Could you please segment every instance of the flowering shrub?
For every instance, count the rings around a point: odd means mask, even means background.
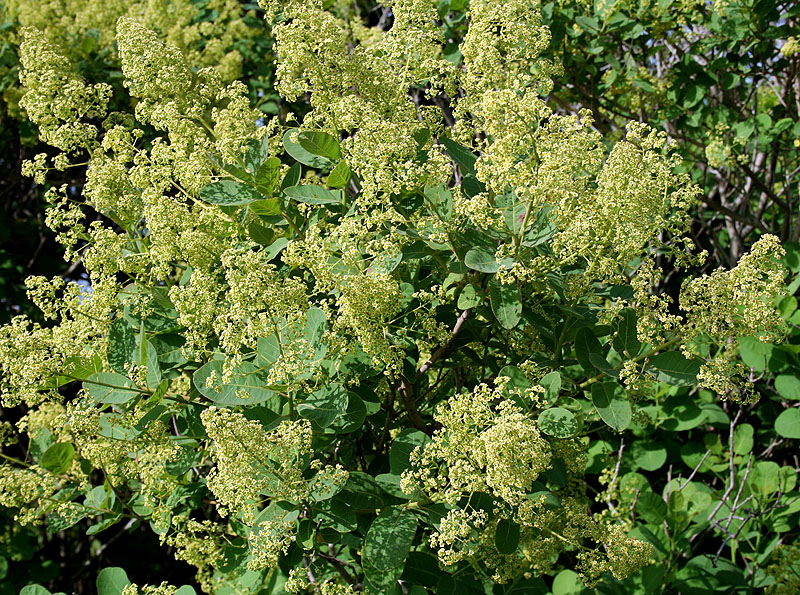
[[[764,235],[734,269],[686,279],[677,302],[655,291],[656,256],[669,255],[685,270],[702,261],[688,234],[689,212],[700,192],[678,165],[666,135],[636,121],[613,147],[594,129],[591,112],[559,116],[544,100],[559,68],[541,55],[550,41],[537,9],[522,0],[472,0],[458,62],[442,51],[445,25],[432,1],[396,0],[389,30],[354,21],[347,5],[261,1],[276,41],[277,89],[287,100],[307,101],[306,115],[268,118],[251,107],[245,85],[189,57],[130,14],[117,20],[116,47],[133,111],[113,111],[109,84],[83,80],[47,34],[28,27],[21,48],[23,107],[57,154],[36,156],[24,169],[42,183],[51,169],[86,167],[83,193],[67,184],[49,188],[47,223],[88,274],[86,285],[33,276],[26,284],[46,323],[18,317],[0,330],[1,405],[23,412],[17,424],[3,423],[0,505],[14,511],[16,523],[60,531],[90,518],[90,535],[124,522],[147,524],[178,558],[196,567],[198,584],[208,593],[518,592],[543,588],[543,578],[566,568],[590,587],[607,580],[647,589],[661,543],[634,516],[644,486],[622,485],[619,460],[607,470],[599,498],[587,492],[585,475],[608,437],[646,428],[666,392],[697,386],[738,404],[755,401],[749,369],[739,362],[740,337],[780,341],[787,325],[773,304],[784,290],[783,248],[774,236]],[[186,593],[190,588],[128,584],[123,570],[110,568],[97,579],[101,593]]]

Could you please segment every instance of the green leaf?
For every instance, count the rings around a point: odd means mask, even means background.
[[[702,362],[698,360],[689,360],[681,353],[677,351],[670,351],[661,353],[650,359],[650,366],[656,370],[656,377],[661,381],[674,386],[689,386],[697,384],[697,376],[701,368]]]
[[[311,421],[321,428],[327,427],[338,417],[346,412],[348,405],[348,392],[341,384],[329,384],[323,388],[315,391],[305,398],[303,402],[297,406],[297,412],[303,417]]]
[[[298,162],[316,169],[323,169],[331,165],[331,160],[325,157],[311,152],[302,146],[299,140],[300,132],[296,129],[290,129],[284,134],[283,141],[285,147],[288,154]],[[292,140],[291,136],[297,136],[296,142]]]
[[[345,161],[341,161],[337,165],[330,173],[327,180],[327,185],[334,188],[343,188],[347,186],[351,178],[351,170],[349,165]]]
[[[579,428],[579,422],[573,413],[561,407],[553,407],[543,411],[539,416],[537,421],[538,427],[546,434],[558,438],[568,438],[575,435]]]
[[[315,307],[311,307],[306,313],[306,322],[304,331],[304,335],[306,339],[316,350],[321,346],[321,339],[327,328],[327,316],[324,311]]]
[[[403,567],[417,529],[417,519],[413,512],[401,506],[392,506],[387,508],[373,521],[365,537],[362,557],[366,566],[379,572],[388,572]]]
[[[586,590],[578,574],[572,570],[567,569],[561,571],[555,576],[551,590],[553,595],[580,595]]]
[[[136,363],[147,367],[146,382],[147,387],[154,388],[161,382],[162,376],[161,370],[158,359],[158,353],[155,347],[151,342],[146,340],[144,350],[137,346],[137,352]]]
[[[544,376],[540,381],[540,385],[545,388],[545,399],[546,405],[551,406],[555,403],[558,398],[561,388],[561,374],[557,371],[552,371]]]
[[[615,334],[613,338],[613,343],[615,350],[619,353],[626,353],[634,358],[641,348],[641,344],[637,337],[637,319],[635,311],[630,308],[625,308],[621,312],[614,324]]]
[[[255,221],[249,223],[247,228],[249,237],[255,242],[263,246],[269,246],[274,238],[274,231],[271,229]]]
[[[269,151],[269,135],[265,134],[260,141],[253,139],[248,142],[248,150],[245,159],[245,164],[251,173],[256,173],[267,160]]]
[[[586,31],[593,34],[599,33],[601,28],[599,23],[597,19],[593,17],[581,16],[575,17],[575,20],[580,27]]]
[[[494,273],[498,271],[500,266],[495,257],[494,252],[480,246],[476,246],[468,250],[464,258],[464,264],[471,269],[486,273]]]
[[[745,423],[736,426],[734,430],[734,441],[733,450],[736,455],[745,455],[750,453],[754,445],[754,429],[752,425]]]
[[[747,478],[747,483],[756,496],[763,499],[768,497],[775,493],[782,488],[781,473],[780,466],[773,461],[757,461],[753,465]]]
[[[51,592],[43,586],[36,584],[28,585],[24,587],[19,591],[19,595],[51,595]]]
[[[652,84],[652,83],[647,80],[637,77],[632,80],[633,85],[639,88],[648,93],[654,93],[656,89]]]
[[[124,570],[118,567],[109,567],[101,570],[98,575],[96,583],[98,595],[120,595],[125,587],[131,584]]]
[[[720,83],[723,89],[729,90],[738,85],[741,79],[739,75],[735,73],[729,72],[723,72],[720,77]]]
[[[616,389],[623,389],[618,384],[604,383],[594,383],[591,392],[592,403],[603,421],[610,427],[619,432],[627,428],[631,421],[632,415],[630,403],[627,399],[618,397],[615,393],[620,392]]]
[[[302,176],[302,167],[300,163],[294,163],[289,169],[284,177],[280,188],[282,192],[287,188],[297,185],[300,181]]]
[[[226,407],[264,403],[270,401],[276,397],[273,391],[267,388],[267,373],[250,362],[244,362],[234,370],[229,382],[222,385],[223,365],[222,360],[212,360],[195,371],[192,377],[192,381],[196,389],[203,395],[220,407]]]
[[[479,194],[486,191],[485,185],[477,179],[476,175],[471,173],[463,175],[461,186],[462,191],[470,198],[474,197]]]
[[[577,331],[575,339],[575,348],[576,358],[588,376],[595,368],[589,355],[596,355],[595,359],[599,358],[604,361],[602,346],[592,331],[590,327],[582,327]]]
[[[774,425],[776,433],[784,438],[795,439],[800,439],[800,409],[794,408],[783,411],[775,420]]]
[[[638,441],[633,444],[631,449],[631,453],[635,462],[639,467],[648,471],[654,471],[662,467],[666,461],[667,455],[667,450],[662,444],[654,443],[647,444]]]
[[[121,318],[114,321],[109,329],[107,353],[108,361],[113,371],[119,374],[127,374],[127,365],[134,360],[134,355],[136,348],[136,339],[134,331],[125,319]]]
[[[43,454],[41,458],[40,465],[44,468],[56,474],[62,474],[68,471],[74,458],[75,451],[73,445],[67,442],[56,443],[49,447]]]
[[[522,313],[522,305],[520,289],[518,285],[502,284],[493,279],[489,282],[489,293],[492,310],[501,326],[506,329],[513,329],[520,321]]]
[[[683,90],[682,97],[682,105],[684,109],[691,109],[701,101],[705,92],[702,87],[696,84],[690,84]]]
[[[332,191],[323,187],[309,184],[310,185],[298,185],[287,188],[283,191],[288,197],[302,203],[315,205],[330,204],[342,204],[342,198],[341,191]]]
[[[331,161],[335,161],[341,158],[341,153],[338,140],[331,135],[327,133],[319,131],[303,131],[298,134],[298,140],[301,147],[313,155],[325,158]]]
[[[199,195],[200,199],[208,203],[215,204],[222,206],[234,206],[245,205],[264,198],[255,188],[236,180],[220,180],[209,184],[201,189]]]
[[[418,430],[409,428],[402,431],[393,441],[391,447],[389,461],[392,474],[399,475],[405,470],[410,467],[409,458],[412,451],[417,447],[423,447],[430,442],[430,438],[425,434]]]
[[[777,136],[779,134],[787,130],[793,126],[794,122],[793,118],[782,118],[775,123],[771,131],[772,134]]]
[[[443,145],[450,156],[462,169],[462,173],[468,173],[475,174],[475,164],[477,157],[470,149],[451,140],[445,137],[440,137],[439,142]]]
[[[196,592],[192,586],[188,585],[183,585],[175,591],[174,595],[196,595]]]
[[[749,137],[753,133],[755,129],[755,125],[753,121],[748,120],[746,121],[740,122],[731,127],[738,138],[745,139]]]
[[[775,379],[775,390],[785,399],[792,400],[796,400],[800,399],[800,377],[796,374],[780,374]]]
[[[761,132],[765,132],[769,130],[772,126],[772,120],[769,114],[765,113],[760,113],[755,116],[755,121],[758,127]]]
[[[281,208],[282,208],[280,199],[276,198],[270,198],[266,199],[258,200],[249,204],[248,207],[253,213],[262,217],[268,217],[281,214]]]
[[[457,303],[459,309],[464,310],[470,309],[478,306],[485,300],[485,292],[472,283],[470,283],[464,287],[459,295]]]
[[[100,372],[91,375],[84,383],[84,388],[93,399],[99,403],[112,404],[124,404],[138,396],[142,392],[137,390],[131,381],[126,377],[116,373]]]
[[[440,184],[435,186],[425,185],[423,193],[428,198],[430,210],[443,221],[449,221],[452,215],[452,195],[450,190],[446,185]]]
[[[495,546],[500,554],[509,555],[515,552],[519,544],[520,538],[520,525],[510,519],[505,518],[500,521],[497,526],[495,536]]]
[[[344,434],[352,432],[361,427],[367,416],[367,410],[364,401],[355,393],[349,391],[347,409],[344,415],[340,416],[331,423],[330,427],[338,434]]]
[[[279,181],[281,161],[276,157],[271,157],[258,167],[255,176],[255,182],[258,189],[266,195],[271,195],[274,191]]]

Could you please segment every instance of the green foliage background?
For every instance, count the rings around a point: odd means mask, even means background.
[[[537,131],[573,131],[551,158],[568,162],[575,153],[607,156],[625,137],[629,120],[646,122],[678,141],[674,162],[653,147],[649,173],[677,198],[689,179],[701,188],[684,231],[679,200],[652,211],[617,212],[618,242],[590,235],[518,188],[493,181],[545,170],[547,151],[512,155],[510,168],[477,103],[459,112],[459,101],[494,81],[488,71],[456,88],[434,78],[393,80],[391,100],[353,74],[352,88],[386,103],[381,118],[324,111],[347,87],[335,43],[304,55],[275,52],[273,28],[273,6],[211,0],[155,3],[50,0],[5,3],[1,59],[4,227],[0,236],[2,317],[26,314],[46,330],[4,328],[0,349],[3,383],[3,474],[0,483],[0,593],[121,592],[130,579],[148,593],[163,581],[221,593],[281,593],[297,569],[311,592],[474,593],[622,593],[797,592],[800,579],[796,440],[800,439],[798,172],[800,91],[797,5],[775,2],[508,3],[520,10],[496,25],[542,48],[505,46],[501,53],[523,108],[536,111],[540,95],[553,112],[534,115]],[[99,152],[90,140],[67,153],[76,167],[57,167],[61,129],[40,119],[37,126],[20,106],[20,45],[30,26],[29,57],[53,45],[84,84],[109,84],[108,110],[138,119],[136,150],[151,156],[159,135],[180,148],[166,177],[174,187],[159,196],[186,202],[198,239],[158,262],[156,220],[125,190],[103,202],[87,180],[87,156],[99,168],[121,145]],[[393,31],[396,15],[388,5],[328,2],[288,16],[326,42],[330,15],[353,26],[346,43],[368,49],[375,78],[426,69],[410,34],[377,53],[370,32]],[[171,101],[190,115],[193,108],[120,61],[121,40],[133,61],[150,47],[176,47],[193,81],[186,95],[242,80],[197,117],[214,127],[209,151],[182,144],[210,142],[165,116],[143,116],[142,103]],[[434,6],[438,39],[431,55],[463,70],[465,39],[480,2],[444,0]],[[63,185],[88,218],[65,264],[42,215]],[[434,473],[452,474],[457,460],[484,473],[456,495],[424,482]],[[101,312],[84,335],[89,351],[59,343],[50,332]],[[38,305],[29,302],[23,280],[31,274],[91,284],[96,300],[41,282],[28,286]],[[783,243],[785,277],[774,264],[777,243],[750,267],[742,259],[765,232]],[[112,237],[90,233],[92,220],[125,239],[110,270],[112,249],[86,249]],[[623,251],[637,220],[657,225],[632,254]],[[538,31],[538,11],[553,37],[544,41],[513,32],[514,18]],[[274,306],[273,333],[237,326]],[[681,236],[710,252],[704,264],[686,262]],[[463,529],[455,542],[443,538],[442,520],[455,510]],[[692,286],[699,289],[695,313],[650,296],[671,296],[683,306]],[[588,237],[598,249],[568,259],[569,241]],[[258,504],[239,502],[249,477],[261,490]],[[566,175],[588,180],[585,199],[600,183],[580,165]],[[420,458],[435,431],[444,437],[435,458]],[[533,525],[522,520],[525,503],[542,498]],[[204,308],[243,334],[227,339]],[[146,35],[132,25],[115,40],[120,15],[145,25]],[[688,281],[721,266],[735,273],[706,277],[703,286]],[[101,130],[103,116],[89,112],[82,122]],[[199,277],[199,270],[213,290],[191,294]],[[130,264],[131,254],[147,254],[149,269]],[[476,121],[477,139],[453,124]],[[595,119],[558,120],[590,108]],[[48,170],[24,162],[45,152]],[[443,567],[432,534],[454,563]],[[416,485],[401,485],[402,473],[416,469]],[[277,469],[283,484],[257,483]],[[220,301],[239,314],[237,320],[214,308]],[[420,3],[397,3],[395,11],[412,13]],[[229,130],[216,111],[231,108]],[[197,189],[180,167],[194,167]],[[687,316],[682,326],[668,327],[678,313]]]

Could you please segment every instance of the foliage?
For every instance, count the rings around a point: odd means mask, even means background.
[[[559,115],[545,101],[559,72],[539,10],[522,0],[453,2],[398,0],[368,27],[357,3],[265,2],[259,7],[275,39],[275,91],[299,109],[270,118],[253,106],[269,94],[236,79],[214,52],[240,39],[202,24],[236,22],[236,3],[221,3],[215,18],[161,11],[158,3],[131,3],[115,24],[92,37],[120,65],[121,77],[92,77],[72,64],[79,56],[64,32],[81,32],[84,3],[77,3],[63,24],[37,21],[19,5],[21,57],[22,107],[52,149],[22,165],[40,183],[70,166],[84,171],[82,183],[49,185],[47,220],[70,260],[84,263],[88,284],[33,276],[26,287],[44,322],[20,316],[0,329],[0,387],[4,412],[0,504],[15,523],[3,525],[16,538],[60,532],[149,529],[180,560],[195,566],[197,585],[209,593],[494,592],[694,592],[744,590],[793,584],[771,561],[794,560],[798,515],[796,473],[786,445],[796,438],[796,340],[797,304],[780,258],[797,274],[797,248],[764,234],[734,267],[699,276],[688,273],[705,258],[691,239],[691,214],[700,194],[665,134],[631,121],[620,138],[602,136],[590,111]],[[100,594],[190,593],[193,588],[134,584],[120,567],[98,574]],[[665,254],[687,275],[674,300],[660,288]],[[5,540],[1,560],[22,558]],[[206,49],[179,36],[206,35]]]

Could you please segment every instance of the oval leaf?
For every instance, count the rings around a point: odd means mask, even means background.
[[[498,271],[500,266],[493,253],[486,249],[481,247],[472,247],[466,254],[464,258],[464,264],[471,269],[486,273],[494,273]]]
[[[348,393],[341,384],[332,384],[310,394],[302,403],[297,406],[297,412],[303,417],[311,421],[321,428],[325,428],[346,412],[349,400]]]
[[[368,531],[364,541],[363,558],[365,565],[379,572],[386,572],[403,567],[417,528],[417,519],[413,512],[401,506],[391,506],[384,510],[373,522]]]
[[[290,129],[284,134],[283,141],[285,147],[288,154],[294,158],[298,162],[316,169],[320,169],[325,168],[331,165],[331,161],[324,157],[315,154],[309,151],[301,145],[299,137],[300,135],[298,129]]]
[[[520,290],[517,285],[502,284],[494,280],[489,283],[489,292],[492,310],[501,326],[506,329],[513,329],[520,321],[522,313],[522,306]]]
[[[327,159],[333,161],[340,159],[341,153],[338,140],[330,134],[320,131],[304,131],[297,134],[297,139],[301,147],[310,153]]]
[[[112,404],[124,404],[135,398],[140,393],[129,379],[121,374],[105,372],[101,372],[90,375],[84,383],[84,388],[93,399],[99,403]]]
[[[40,463],[42,467],[56,474],[62,474],[68,472],[73,460],[75,451],[72,443],[56,443],[51,446],[43,453]]]
[[[254,188],[236,180],[222,180],[210,183],[201,189],[199,195],[200,199],[208,203],[224,206],[232,206],[245,205],[265,198]]]
[[[544,433],[557,438],[568,438],[576,434],[579,428],[579,422],[572,412],[560,407],[555,407],[544,410],[539,416],[537,422],[539,427]]]
[[[561,377],[559,371],[552,371],[544,376],[540,381],[540,385],[545,388],[545,392],[544,397],[547,405],[551,405],[555,403],[561,389]]]
[[[608,426],[619,432],[627,428],[631,421],[632,414],[630,403],[627,399],[621,398],[615,396],[615,390],[619,385],[600,383],[596,383],[592,385],[591,395],[592,402],[601,418]]]
[[[426,445],[431,439],[421,431],[413,429],[405,429],[394,440],[391,446],[389,461],[390,467],[392,473],[398,475],[410,467],[409,458],[411,453],[416,447]]]
[[[297,185],[285,189],[284,192],[288,197],[302,203],[315,205],[330,204],[342,204],[342,197],[340,191],[334,191],[315,185]]]
[[[627,352],[630,356],[634,357],[638,354],[641,344],[637,336],[637,319],[635,311],[630,308],[626,308],[621,311],[619,318],[615,322],[614,326],[616,332],[613,341],[614,348],[620,353]]]
[[[682,353],[675,351],[670,351],[661,353],[650,359],[650,366],[655,369],[658,380],[674,386],[687,386],[697,384],[697,374],[699,373],[702,362],[698,360],[689,360]]]
[[[777,417],[774,424],[775,430],[780,436],[791,439],[800,439],[800,409],[794,408],[783,411],[778,417]]]
[[[131,584],[124,570],[118,567],[109,567],[101,570],[98,575],[96,583],[98,595],[120,595],[125,587]]]
[[[250,362],[244,362],[235,369],[229,383],[222,384],[223,364],[222,360],[212,360],[193,373],[192,381],[196,389],[203,395],[212,401],[218,406],[226,407],[264,403],[273,399],[276,395],[267,387],[267,373]]]
[[[499,553],[505,555],[509,555],[515,552],[519,544],[520,536],[520,526],[516,523],[509,519],[502,519],[497,525],[495,537],[495,545]]]
[[[604,359],[602,346],[592,331],[590,327],[582,327],[577,331],[575,339],[575,348],[576,358],[587,375],[594,371],[595,367],[591,361],[594,360],[602,365],[601,360],[608,362]],[[596,357],[590,358],[591,354]]]
[[[107,356],[109,364],[114,372],[121,374],[125,374],[127,365],[134,360],[134,355],[136,348],[135,334],[133,330],[126,320],[121,318],[114,321],[110,327],[108,337]]]

